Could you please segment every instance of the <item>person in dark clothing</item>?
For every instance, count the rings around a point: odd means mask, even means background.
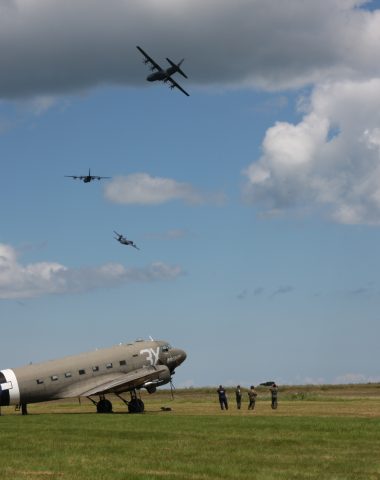
[[[224,409],[228,410],[228,402],[226,392],[222,385],[220,385],[217,391],[219,399],[221,410],[225,410]]]
[[[236,399],[237,409],[241,409],[242,394],[241,391],[240,386],[239,384],[236,388],[235,393]]]
[[[248,409],[250,410],[254,410],[256,401],[257,393],[254,386],[253,385],[249,388],[251,389],[248,391],[249,402]]]
[[[277,407],[278,387],[275,382],[274,384],[270,387],[271,397],[271,407],[272,409],[276,409]]]

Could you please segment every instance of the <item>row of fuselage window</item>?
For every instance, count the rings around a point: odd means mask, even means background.
[[[69,371],[64,373],[64,377],[67,378],[71,378],[73,374]],[[58,375],[51,375],[50,378],[51,381],[57,381],[59,377]],[[99,366],[93,366],[92,368],[92,372],[96,373],[100,370]],[[79,369],[78,372],[79,375],[84,375],[86,374],[86,370],[84,369]],[[113,363],[107,363],[105,366],[106,369],[110,369],[113,368]],[[118,362],[120,366],[126,366],[126,360],[122,360]],[[44,379],[37,379],[36,382],[39,385],[44,383]]]

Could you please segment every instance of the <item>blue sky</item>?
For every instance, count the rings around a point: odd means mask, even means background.
[[[0,322],[0,368],[9,368],[145,337],[162,338],[187,351],[189,357],[176,373],[176,386],[247,385],[273,379],[281,383],[335,383],[380,381],[376,355],[380,328],[379,230],[380,220],[380,74],[379,69],[380,1],[328,0],[321,5],[297,0],[210,0],[205,8],[199,0],[123,1],[102,2],[83,0],[72,2],[21,0],[0,0],[0,153],[2,172],[0,179]],[[148,71],[135,47],[138,43],[163,67],[167,56],[177,61],[185,57],[183,68],[190,79],[176,78],[191,96],[145,81]],[[111,180],[86,184],[63,176],[86,174],[89,168],[94,175],[111,176]],[[113,229],[125,234],[140,247],[140,251],[120,245],[113,238]]]

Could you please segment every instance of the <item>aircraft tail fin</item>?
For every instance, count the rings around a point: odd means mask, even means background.
[[[181,74],[184,78],[188,78],[186,74],[184,73],[180,67],[184,60],[183,58],[178,64],[176,64],[168,58],[165,59],[170,63],[170,65],[173,67],[175,67],[177,72]]]

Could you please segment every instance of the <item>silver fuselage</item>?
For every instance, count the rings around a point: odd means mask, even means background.
[[[158,386],[169,382],[174,369],[185,360],[186,354],[183,350],[172,348],[166,341],[136,341],[132,343],[121,344],[110,348],[100,349],[90,352],[17,368],[0,370],[0,405],[12,405],[32,403],[76,396],[81,396],[81,392],[93,389],[99,385],[119,378],[124,374],[143,372],[148,368],[153,369],[157,366],[167,366],[168,375],[162,376],[157,383]],[[136,381],[136,385],[126,388],[120,387],[114,391],[118,393],[144,387]]]

